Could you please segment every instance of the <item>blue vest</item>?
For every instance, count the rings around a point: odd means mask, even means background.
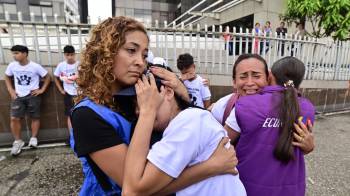
[[[103,119],[108,123],[113,126],[114,129],[118,135],[123,141],[126,145],[130,143],[130,136],[131,124],[123,117],[117,113],[104,106],[95,103],[89,99],[86,98],[74,107],[73,111],[80,107],[88,107],[98,114]],[[105,195],[121,195],[121,188],[113,180],[109,178],[109,181],[111,185],[112,190],[108,191],[103,190],[96,178],[92,170],[85,157],[81,157],[80,160],[81,160],[84,176],[85,178],[82,186],[79,195],[83,196],[92,195],[96,196]],[[75,144],[73,134],[73,129],[70,132],[70,144],[72,149],[74,150],[74,146]]]

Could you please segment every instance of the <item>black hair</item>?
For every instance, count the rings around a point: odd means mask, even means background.
[[[238,64],[242,61],[247,59],[252,58],[256,59],[260,61],[264,64],[264,67],[266,78],[268,78],[269,73],[267,64],[264,58],[257,54],[243,54],[239,56],[235,62],[233,68],[232,74],[232,78],[235,79],[236,75],[236,71]]]
[[[71,45],[67,45],[63,48],[63,52],[66,53],[75,53],[75,48]]]
[[[194,64],[193,56],[188,53],[183,54],[179,55],[178,59],[177,60],[177,67],[180,71],[186,69],[187,69],[192,65]]]
[[[303,62],[298,59],[294,57],[284,57],[273,64],[271,71],[275,78],[278,85],[285,86],[285,89],[282,96],[279,108],[280,108],[279,115],[282,123],[282,127],[280,128],[279,137],[276,145],[274,151],[274,156],[279,160],[286,163],[293,159],[294,159],[294,149],[292,145],[294,128],[293,123],[296,122],[300,111],[299,107],[297,91],[295,88],[299,88],[304,76],[305,72],[305,67]]]
[[[26,53],[28,55],[29,52],[28,47],[21,45],[15,45],[11,47],[11,51],[14,52],[19,52]]]
[[[174,92],[174,97],[177,104],[181,111],[190,107],[196,107],[190,103],[192,102],[187,101],[184,99],[179,95]],[[154,75],[158,91],[160,92],[161,88],[161,86],[164,86],[161,81],[162,81],[162,78],[159,77]]]

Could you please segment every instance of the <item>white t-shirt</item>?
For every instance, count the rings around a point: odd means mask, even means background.
[[[154,144],[148,154],[147,159],[158,168],[173,178],[177,178],[185,168],[202,162],[208,159],[215,150],[222,137],[227,136],[226,132],[220,124],[213,117],[208,111],[196,108],[189,108],[179,113],[169,124],[163,134],[163,138],[158,142]],[[213,195],[236,196],[246,196],[246,191],[237,174],[236,176],[227,174],[212,177],[199,182],[188,187],[176,193],[177,196],[187,196],[192,195],[200,196]]]
[[[6,76],[14,76],[15,90],[18,97],[23,97],[29,95],[33,89],[34,90],[39,89],[40,76],[41,77],[45,77],[48,72],[40,65],[36,63],[31,61],[26,65],[20,65],[19,62],[15,61],[9,64],[5,72]]]
[[[229,100],[231,97],[233,93],[230,94],[225,96],[221,98],[213,104],[213,106],[211,112],[212,114],[219,123],[222,123],[222,121],[225,109]]]
[[[197,74],[195,79],[191,81],[187,80],[184,81],[184,85],[185,85],[189,93],[190,99],[191,97],[191,102],[192,104],[200,107],[204,107],[204,105],[203,101],[210,100],[211,94],[208,86],[205,86],[202,81],[203,79],[198,75]]]
[[[241,130],[237,122],[236,116],[235,113],[235,108],[233,108],[230,113],[230,114],[227,118],[225,122],[225,124],[231,128],[232,129],[239,133],[241,132]]]
[[[74,80],[70,80],[70,77],[75,76],[77,76],[77,68],[79,64],[79,62],[77,61],[73,64],[69,64],[65,61],[64,61],[60,63],[59,63],[56,68],[54,72],[54,76],[59,77],[63,82],[63,87],[66,92],[70,95],[77,95],[77,91],[76,86]],[[62,79],[63,78],[65,79]]]

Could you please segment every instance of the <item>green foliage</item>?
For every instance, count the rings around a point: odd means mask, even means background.
[[[294,22],[302,22],[307,21],[311,22],[313,28],[311,34],[316,37],[320,37],[331,36],[335,39],[342,40],[350,39],[350,0],[288,0],[287,9],[281,18],[289,23]]]

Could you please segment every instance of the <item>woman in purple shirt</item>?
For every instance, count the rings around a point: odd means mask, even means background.
[[[301,61],[293,57],[286,57],[275,62],[272,68],[271,86],[266,86],[258,94],[241,97],[237,102],[234,110],[228,118],[231,123],[227,123],[240,137],[236,150],[239,161],[238,168],[240,173],[240,177],[247,191],[247,195],[272,196],[286,195],[291,196],[298,196],[305,195],[305,171],[304,154],[301,149],[293,146],[293,135],[301,130],[296,130],[295,126],[296,122],[306,118],[307,124],[312,124],[314,120],[315,109],[309,100],[298,96],[297,90],[302,82],[305,71],[305,66]],[[299,142],[303,140],[303,134],[301,133],[294,139]]]

